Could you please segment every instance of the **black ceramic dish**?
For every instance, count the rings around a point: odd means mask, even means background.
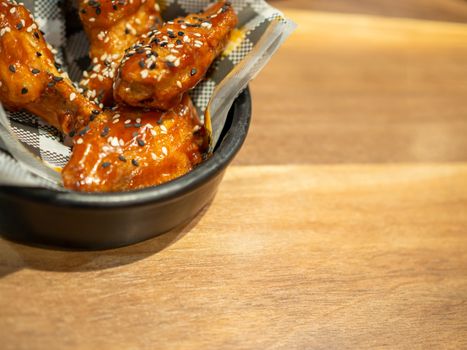
[[[212,199],[227,167],[241,147],[246,137],[251,117],[251,99],[249,90],[245,90],[238,97],[231,108],[223,134],[222,141],[214,152],[213,156],[188,174],[175,180],[159,186],[130,192],[107,194],[86,194],[75,192],[60,192],[43,189],[0,186],[0,234],[9,239],[31,244],[50,245],[69,248],[88,249],[103,249],[119,247],[138,242],[168,231],[194,218],[199,211]]]

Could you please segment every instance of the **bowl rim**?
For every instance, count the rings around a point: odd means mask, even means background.
[[[10,186],[0,186],[0,192],[27,200],[40,202],[46,204],[73,207],[100,209],[113,208],[143,205],[149,203],[165,202],[182,197],[200,187],[226,168],[238,152],[246,139],[251,119],[251,95],[248,85],[237,97],[233,103],[229,113],[232,117],[232,122],[220,144],[214,152],[212,156],[187,174],[161,185],[126,192],[104,193],[87,193],[71,191],[58,191],[53,189]]]

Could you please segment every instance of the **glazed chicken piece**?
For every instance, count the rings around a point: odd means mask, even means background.
[[[214,60],[222,51],[228,41],[231,32],[237,24],[237,17],[230,3],[226,1],[219,1],[200,14],[192,14],[184,18],[178,18],[163,25],[161,29],[150,32],[145,39],[130,48],[126,53],[118,69],[114,87],[114,96],[116,101],[133,106],[156,108],[163,110],[167,110],[177,105],[186,91],[193,88],[199,83]]]
[[[86,33],[90,42],[90,57],[92,61],[92,66],[88,72],[84,72],[80,85],[88,91],[84,92],[88,98],[95,99],[97,103],[102,103],[108,106],[113,104],[113,94],[112,87],[115,71],[123,56],[125,50],[137,42],[141,35],[160,27],[162,23],[159,6],[156,0],[79,0],[79,13]]]
[[[126,107],[115,107],[113,117],[105,121],[101,118],[98,122],[93,122],[76,136],[72,157],[62,172],[65,187],[78,191],[93,192],[110,192],[137,189],[160,184],[185,174],[202,161],[204,152],[207,147],[205,130],[201,125],[195,109],[186,94],[181,104],[166,113]]]
[[[26,7],[4,0],[0,0],[0,100],[8,110],[26,110],[40,117],[63,132],[67,134],[87,124],[90,116],[94,112],[100,112],[95,105],[79,94],[67,76],[58,69],[59,65],[55,62],[51,47],[46,43],[42,34]]]

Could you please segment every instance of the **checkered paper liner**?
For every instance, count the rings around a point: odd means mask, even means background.
[[[255,76],[285,39],[293,30],[295,25],[283,16],[281,12],[267,4],[264,0],[231,0],[239,19],[239,23],[225,53],[215,61],[205,78],[191,93],[195,105],[202,116],[217,87],[221,82],[230,83],[227,78],[233,81],[229,97],[222,96],[224,106],[230,107],[236,97],[251,79]],[[6,118],[0,114],[0,184],[24,186],[43,186],[60,189],[61,185],[59,173],[50,168],[61,168],[67,163],[72,150],[63,143],[63,137],[60,132],[37,117],[26,112],[14,112],[6,111]],[[40,28],[45,33],[45,38],[57,51],[57,60],[61,63],[73,81],[80,81],[82,72],[90,66],[88,41],[80,23],[76,3],[72,0],[22,0],[26,7],[33,13]],[[166,0],[160,2],[163,18],[167,20],[202,10],[215,0]],[[241,72],[243,80],[230,74],[239,64],[251,61],[247,72]],[[255,47],[264,46],[265,42],[270,43],[268,51],[253,52]],[[223,125],[222,117],[216,125],[213,114],[213,126],[221,130]]]

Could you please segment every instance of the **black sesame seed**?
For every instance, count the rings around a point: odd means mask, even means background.
[[[141,68],[145,68],[145,64],[144,60],[140,60],[138,63]]]
[[[80,130],[78,134],[81,136],[84,136],[89,130],[90,129],[89,126],[86,126],[86,127],[81,130]]]
[[[16,69],[14,65],[9,65],[9,70],[13,73],[17,72],[16,71]]]
[[[165,47],[169,44],[167,42],[163,42],[159,44],[161,45],[159,46],[164,47]]]
[[[143,125],[140,123],[135,123],[134,126],[135,128],[139,128]]]
[[[90,121],[93,121],[94,120],[96,116],[93,114],[91,114],[89,118]]]
[[[174,38],[178,37],[173,33],[169,33],[168,37],[173,39]]]
[[[113,5],[112,7],[115,11],[118,10],[118,9],[117,5]]]
[[[100,114],[100,111],[98,110],[92,110],[92,114],[96,115]]]
[[[69,132],[68,136],[70,137],[74,137],[76,133],[76,132],[77,131],[73,130]]]
[[[63,77],[59,76],[53,76],[53,80],[56,82],[59,82],[63,80]]]
[[[40,37],[38,32],[34,32],[34,35],[38,40]]]
[[[125,28],[125,33],[127,36],[130,32],[131,31],[127,28]]]
[[[50,81],[47,85],[49,88],[54,87],[56,83],[54,82],[56,81]]]
[[[138,145],[142,147],[145,146],[145,142],[141,139],[137,139]]]
[[[62,65],[56,62],[54,62],[54,66],[58,69],[56,70],[60,70],[62,66],[60,66]]]
[[[139,162],[135,159],[132,159],[131,163],[132,161],[132,165],[137,166],[139,166]]]
[[[95,11],[96,13],[96,15],[100,15],[101,13],[101,8],[99,7],[97,7]]]
[[[42,55],[42,53],[38,52],[36,52],[36,56],[39,57],[43,56]]]
[[[149,67],[150,70],[154,70],[156,68],[156,64],[153,62]]]
[[[178,34],[180,36],[184,36],[184,32],[183,31],[179,31]]]
[[[23,23],[21,22],[19,22],[16,26],[17,29],[20,30],[23,28]]]
[[[106,125],[103,129],[103,130],[100,135],[102,137],[106,137],[108,135],[109,131],[109,127],[107,126]]]
[[[175,67],[175,66],[174,62],[171,62],[167,61],[164,63],[168,66],[166,67],[172,68],[170,67]]]
[[[144,48],[138,48],[136,51],[137,54],[141,54],[145,52]]]
[[[126,162],[126,158],[122,155],[119,155],[118,158],[120,161],[125,162]]]
[[[109,162],[103,162],[102,165],[103,168],[106,168],[110,166],[112,164]]]
[[[28,89],[24,87],[23,87],[21,91],[21,94],[27,94],[28,93]]]
[[[40,70],[38,69],[34,69],[36,68],[32,69],[32,71],[30,71],[34,74],[36,74],[40,73]]]
[[[177,41],[176,39],[176,45],[179,46],[177,45],[182,45],[182,41],[178,39]]]
[[[191,76],[193,76],[197,73],[197,69],[193,68],[192,68],[190,72]]]

